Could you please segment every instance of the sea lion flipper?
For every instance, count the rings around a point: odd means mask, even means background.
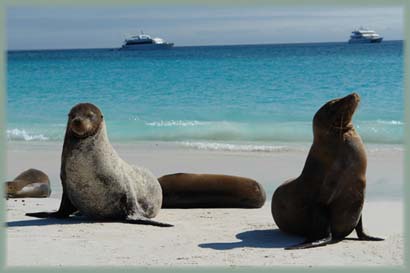
[[[58,211],[54,212],[42,212],[28,213],[24,214],[27,216],[39,218],[65,218],[65,217],[58,213]]]
[[[60,205],[60,206],[57,212],[63,216],[65,216],[67,217],[78,210],[72,203],[68,197],[66,192],[63,187],[63,190],[62,199]]]
[[[331,233],[329,233],[329,235],[327,237],[319,239],[320,240],[311,241],[313,240],[307,240],[304,242],[303,243],[288,247],[285,248],[285,251],[286,250],[307,249],[308,248],[318,247],[339,242],[342,239],[333,239]]]
[[[150,225],[162,227],[173,227],[173,225],[152,220],[148,218],[144,217],[140,215],[128,215],[125,220],[126,223],[139,224],[146,225]]]
[[[60,211],[56,211],[54,212],[42,212],[28,213],[24,214],[27,216],[39,218],[67,218],[71,215],[70,214],[68,215]]]
[[[381,238],[375,237],[367,235],[364,231],[363,229],[362,216],[360,216],[360,219],[355,229],[359,240],[368,241],[382,241],[385,239]]]
[[[58,211],[52,212],[45,212],[27,213],[24,215],[28,216],[40,218],[68,218],[70,215],[78,210],[71,202],[68,198],[66,194],[63,189],[63,193],[61,203]]]
[[[309,235],[305,242],[292,246],[285,248],[286,250],[303,249],[324,246],[331,243],[335,243],[341,240],[335,240],[332,235],[330,224],[329,213],[327,208],[323,206],[317,205],[312,207],[310,211],[310,217],[313,223],[310,228]]]

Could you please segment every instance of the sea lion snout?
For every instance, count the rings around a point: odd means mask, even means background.
[[[344,97],[332,100],[328,102],[319,109],[315,115],[313,121],[313,125],[315,134],[320,134],[324,133],[327,134],[332,131],[339,132],[342,130],[353,128],[351,123],[353,115],[360,101],[360,96],[356,93],[352,93]]]
[[[350,97],[358,102],[360,102],[360,97],[357,93],[353,92],[355,93],[352,93],[346,97]]]
[[[352,108],[354,112],[360,101],[360,96],[356,93],[352,93],[348,95],[341,99],[341,101],[345,106],[347,108]]]
[[[90,120],[86,118],[86,119],[80,117],[76,117],[71,121],[70,126],[70,128],[72,132],[76,135],[81,137],[87,135],[87,133],[91,131],[92,127],[93,127]]]
[[[11,194],[14,194],[17,190],[17,189],[13,183],[12,181],[8,181],[6,182],[5,183],[6,187],[6,191],[5,194],[7,197],[11,197]]]
[[[98,130],[103,120],[103,116],[99,108],[94,105],[90,103],[80,103],[75,106],[70,110],[68,124],[68,130],[73,133],[74,137],[83,138],[94,135]]]
[[[77,117],[78,118],[73,119],[72,122],[74,126],[80,126],[81,124],[81,119]]]
[[[337,113],[342,114],[346,112],[349,112],[352,116],[360,101],[360,96],[356,93],[352,93],[344,97],[337,99],[334,100],[330,102],[330,108],[337,116]]]
[[[336,116],[336,121],[339,125],[344,127],[348,126],[351,122],[353,115],[355,112],[359,104],[360,100],[360,96],[356,93],[352,93],[340,99],[339,104],[336,108],[337,114],[336,112],[335,118]]]

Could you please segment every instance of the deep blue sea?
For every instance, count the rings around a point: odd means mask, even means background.
[[[110,49],[21,51],[8,51],[7,76],[7,136],[9,140],[34,141],[59,141],[63,139],[68,113],[71,107],[80,102],[91,102],[100,107],[104,114],[110,139],[121,142],[146,141],[166,141],[184,143],[188,145],[213,149],[224,148],[235,149],[235,143],[240,143],[244,149],[266,149],[266,144],[285,143],[309,143],[312,139],[311,121],[315,112],[328,100],[356,92],[363,98],[354,118],[354,122],[365,143],[388,144],[402,144],[404,126],[403,121],[403,41],[387,41],[380,44],[358,44],[336,43],[227,46],[178,47],[169,50],[121,51]],[[248,147],[242,143],[252,143]]]

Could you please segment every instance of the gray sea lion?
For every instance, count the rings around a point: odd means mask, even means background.
[[[173,226],[168,224],[158,222],[148,219],[155,217],[161,208],[162,198],[161,188],[156,178],[146,169],[131,166],[120,158],[110,143],[106,132],[106,128],[102,113],[95,105],[88,103],[82,103],[73,107],[69,114],[62,154],[60,173],[63,191],[60,207],[58,211],[52,212],[26,213],[26,215],[35,217],[44,218],[48,217],[65,218],[77,211],[89,218],[99,220],[111,220],[142,224],[147,224],[159,226]]]
[[[235,176],[211,174],[176,173],[160,177],[158,180],[161,185],[163,194],[163,199],[162,208],[260,208],[264,203],[266,199],[266,195],[262,186],[254,180],[248,178]]]
[[[45,173],[39,170],[35,169],[28,169],[20,174],[12,181],[6,182],[6,196],[9,198],[40,198],[49,197],[51,193],[51,190],[49,178]]]
[[[313,120],[313,127],[314,139],[302,172],[298,178],[287,181],[277,188],[272,197],[272,214],[275,222],[282,231],[306,237],[306,241],[299,245],[294,246],[287,249],[300,249],[321,246],[340,241],[354,230],[356,230],[359,240],[367,240],[376,241],[384,239],[369,236],[363,232],[362,211],[365,194],[367,161],[364,146],[360,137],[353,127],[352,118],[360,100],[359,94],[354,93],[345,97],[329,101],[317,111]]]

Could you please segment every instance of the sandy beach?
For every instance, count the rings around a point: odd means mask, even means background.
[[[50,175],[53,192],[51,198],[39,199],[8,199],[7,204],[7,255],[6,262],[8,266],[83,266],[87,265],[128,266],[267,266],[294,265],[307,267],[327,265],[332,266],[374,266],[378,265],[403,266],[403,206],[400,195],[403,178],[403,150],[390,147],[380,149],[368,148],[368,195],[363,212],[364,228],[372,235],[386,238],[381,242],[363,242],[355,240],[345,240],[337,244],[315,249],[287,251],[282,248],[301,242],[303,238],[288,235],[279,231],[273,221],[270,210],[270,200],[260,209],[162,209],[155,220],[172,223],[175,227],[167,228],[117,223],[98,223],[79,218],[64,220],[36,219],[24,216],[25,212],[50,211],[58,208],[61,191],[59,175],[61,143],[36,143],[8,142],[7,176],[10,180],[22,171],[31,167],[41,169]],[[263,184],[269,200],[274,189],[285,180],[299,175],[306,158],[307,150],[300,150],[266,153],[227,152],[205,151],[178,148],[167,144],[154,142],[138,144],[113,144],[121,156],[128,162],[147,167],[157,176],[175,172],[220,173],[251,177]],[[353,232],[348,238],[357,238]]]
[[[405,5],[315,5],[311,7],[288,3],[274,5],[210,5],[206,3],[179,5],[146,3],[142,5],[82,7],[15,5],[5,8],[5,47],[4,54],[7,91],[4,104],[4,137],[6,141],[5,183],[31,168],[45,172],[50,177],[51,195],[46,198],[6,199],[5,204],[6,266],[18,270],[46,267],[108,266],[121,267],[166,268],[218,267],[227,268],[257,266],[272,270],[300,267],[304,269],[348,266],[372,268],[389,267],[404,269],[404,216],[405,212],[404,141],[408,124],[405,118],[405,60],[407,45],[404,38]],[[157,178],[175,173],[218,174],[249,178],[261,183],[266,193],[266,203],[259,209],[161,209],[153,220],[173,225],[164,227],[87,219],[84,215],[105,218],[136,220],[141,209],[149,216],[159,208],[161,195],[155,181],[143,171],[133,171],[129,164],[149,169]],[[314,145],[302,177],[280,196],[284,201],[274,205],[275,216],[282,229],[293,230],[296,224],[306,231],[311,225],[277,218],[277,211],[292,217],[313,219],[315,232],[326,225],[324,214],[329,214],[334,237],[341,236],[343,221],[348,222],[363,199],[364,163],[363,149],[355,134],[361,137],[365,147],[367,160],[366,183],[362,219],[365,234],[386,239],[382,241],[359,241],[354,231],[340,242],[322,247],[299,250],[284,250],[307,240],[279,230],[272,216],[271,201],[274,191],[284,182],[301,175],[313,141]],[[74,207],[66,204],[67,211],[79,209],[80,213],[61,219],[27,217],[26,213],[58,211],[62,195],[60,176],[61,160],[64,138],[66,143],[64,155],[63,176],[68,198]],[[250,190],[207,185],[208,178],[200,177],[205,186],[191,190],[183,184],[169,187],[188,189],[183,193],[204,202],[214,202],[198,193],[197,189],[220,196],[229,191],[238,202],[244,202],[240,192],[251,196]],[[115,155],[104,138],[106,129],[110,143],[126,164]]]

